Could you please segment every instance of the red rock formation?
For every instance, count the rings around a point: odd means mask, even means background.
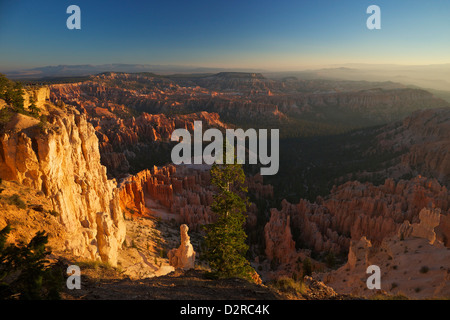
[[[0,178],[17,182],[40,191],[51,200],[54,210],[59,213],[58,220],[67,232],[64,249],[76,256],[94,260],[98,259],[117,265],[118,252],[125,237],[125,225],[119,204],[118,191],[115,180],[108,180],[105,167],[101,165],[97,138],[94,129],[85,116],[77,111],[68,109],[63,112],[49,105],[47,124],[41,126],[31,117],[20,114],[21,124],[0,134]]]
[[[269,184],[264,184],[263,182],[263,178],[259,173],[248,179],[246,181],[248,188],[248,190],[258,199],[272,199],[274,194],[273,191],[273,186]]]
[[[210,184],[210,180],[209,171],[194,170],[181,166],[177,166],[170,165],[161,168],[155,167],[151,170],[145,170],[120,182],[120,195],[122,208],[127,208],[143,215],[146,211],[146,198],[151,199],[166,208],[169,212],[181,215],[182,222],[187,224],[191,228],[195,229],[202,224],[210,223],[212,214],[209,208],[213,200],[212,196],[213,194]]]
[[[434,230],[440,223],[441,213],[441,209],[432,209],[423,208],[419,214],[420,223],[409,224],[409,221],[405,221],[398,230],[398,235],[401,239],[409,237],[418,237],[423,238],[429,240],[429,243],[433,245],[436,240],[436,234]]]
[[[126,211],[131,211],[141,214],[146,214],[148,210],[146,202],[147,199],[153,201],[162,206],[171,213],[179,215],[182,223],[187,224],[192,230],[198,230],[199,226],[213,222],[213,214],[209,207],[213,202],[213,198],[214,190],[210,183],[211,179],[209,170],[191,168],[181,165],[179,166],[169,165],[162,167],[154,167],[150,170],[144,170],[133,176],[130,176],[120,182],[120,199],[121,207]],[[250,192],[254,193],[257,197],[263,195],[273,197],[271,190],[263,185],[261,176],[257,176],[254,180],[252,177],[247,178]],[[256,224],[256,217],[257,209],[255,205],[250,205],[248,213],[248,218],[247,223]]]
[[[174,130],[178,128],[184,128],[191,132],[194,130],[194,121],[202,121],[204,127],[226,128],[220,120],[217,113],[200,112],[186,115],[178,115],[171,117],[161,114],[150,114],[144,113],[136,118],[121,119],[111,118],[100,119],[96,118],[91,120],[97,131],[100,132],[108,138],[105,142],[110,144],[114,147],[119,147],[123,148],[124,146],[136,144],[143,141],[147,142],[162,141],[166,141],[170,140],[171,135]]]
[[[369,183],[351,182],[334,188],[326,199],[318,199],[318,203],[311,203],[303,199],[297,204],[291,204],[286,201],[282,203],[282,214],[276,215],[269,221],[267,225],[279,225],[283,224],[287,216],[290,216],[293,233],[299,236],[293,240],[302,242],[318,252],[331,251],[336,253],[348,251],[350,239],[359,239],[365,235],[372,243],[378,244],[386,237],[395,233],[405,220],[415,223],[419,222],[419,212],[425,207],[432,205],[441,210],[443,218],[440,223],[440,230],[446,230],[437,235],[443,243],[448,234],[448,216],[450,216],[450,192],[435,180],[422,177],[418,177],[410,181],[402,180],[396,183],[391,179],[387,179],[384,185],[376,186]],[[270,247],[274,240],[266,238],[266,242]],[[277,221],[275,217],[282,220]]]
[[[192,132],[194,128],[194,121],[202,121],[203,125],[206,129],[211,127],[222,128],[226,127],[220,120],[218,114],[205,112],[200,112],[195,114],[183,115],[178,115],[170,117],[163,114],[159,114],[153,115],[145,113],[136,118],[121,119],[113,118],[92,118],[91,121],[95,128],[100,141],[100,148],[102,163],[108,168],[108,172],[115,176],[129,172],[130,168],[128,159],[134,159],[137,153],[143,152],[150,153],[153,151],[145,149],[146,146],[153,146],[157,147],[160,142],[165,142],[169,141],[173,131],[178,128],[183,128]]]
[[[292,257],[296,255],[295,243],[292,238],[290,226],[290,216],[284,211],[279,211],[275,209],[271,209],[269,222],[266,225],[264,229],[264,236],[266,240],[266,244],[265,253],[268,259],[273,260],[275,259],[278,263],[285,264],[291,262]]]
[[[187,78],[165,78],[148,75],[108,73],[92,77],[91,80],[80,83],[51,86],[51,101],[62,101],[82,108],[93,117],[111,117],[110,112],[117,114],[129,114],[124,106],[131,106],[135,109],[155,114],[160,113],[196,111],[206,111],[220,114],[222,118],[255,121],[261,120],[276,123],[289,123],[290,116],[304,115],[321,119],[328,116],[325,108],[338,109],[343,112],[357,113],[364,119],[379,123],[384,123],[398,119],[417,109],[449,106],[446,102],[423,90],[407,88],[397,84],[382,84],[312,80],[279,81],[265,78],[261,74],[239,73],[221,73],[211,76]]]
[[[406,118],[401,122],[392,124],[382,128],[380,133],[377,137],[377,147],[382,150],[393,152],[403,152],[398,165],[390,170],[392,176],[400,176],[406,173],[421,174],[436,177],[440,182],[448,185],[450,182],[450,109],[444,109],[418,111]]]
[[[379,267],[381,272],[381,290],[392,295],[401,294],[414,299],[437,298],[448,296],[450,289],[449,274],[447,268],[450,257],[450,251],[439,241],[434,241],[436,237],[435,227],[439,222],[439,209],[424,209],[420,213],[420,223],[410,225],[407,221],[402,225],[397,234],[385,238],[381,244],[374,245],[364,237],[352,240],[349,250],[347,263],[338,269],[324,273],[314,274],[338,292],[362,296],[370,296],[380,292],[376,290],[368,290],[366,280],[368,279],[367,268],[372,265]]]
[[[181,245],[177,248],[171,249],[168,253],[169,264],[175,268],[175,269],[179,268],[184,270],[193,269],[195,265],[195,257],[196,253],[194,250],[189,238],[188,231],[189,229],[187,225],[183,224],[180,227]]]

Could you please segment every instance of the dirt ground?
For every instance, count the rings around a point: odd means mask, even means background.
[[[137,280],[133,280],[129,278],[121,279],[114,279],[114,270],[104,271],[97,272],[96,278],[89,274],[82,276],[81,285],[81,289],[65,290],[62,295],[63,299],[70,300],[166,300],[207,300],[211,299],[218,300],[282,300],[287,299],[287,297],[270,289],[269,287],[253,284],[241,279],[234,278],[230,279],[214,280],[208,279],[201,270],[176,271],[163,276]],[[101,278],[97,278],[100,274]]]

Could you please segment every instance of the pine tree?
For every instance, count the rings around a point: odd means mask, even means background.
[[[16,113],[17,112],[24,113],[25,111],[24,109],[23,88],[21,83],[12,81],[7,78],[2,74],[0,74],[0,99],[4,99],[6,103],[11,105]]]
[[[12,228],[8,225],[0,231],[0,299],[7,299],[18,293],[20,299],[35,300],[44,298],[49,299],[60,299],[59,292],[61,288],[63,280],[63,276],[62,269],[55,264],[51,264],[45,257],[51,253],[46,246],[48,242],[48,237],[44,232],[40,231],[34,236],[28,244],[10,245],[5,244],[7,237]]]
[[[218,191],[214,196],[214,201],[211,207],[216,216],[216,221],[206,226],[207,234],[205,238],[205,251],[204,256],[208,262],[214,276],[222,278],[239,277],[249,279],[254,271],[245,257],[248,250],[248,246],[245,242],[247,236],[244,230],[245,216],[248,200],[246,196],[247,190],[245,186],[245,176],[242,165],[235,163],[233,164],[214,164],[211,169],[211,183],[216,187]]]

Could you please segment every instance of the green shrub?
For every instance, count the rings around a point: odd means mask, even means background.
[[[6,107],[0,110],[0,129],[2,129],[10,120],[13,114],[14,113],[10,110],[11,109]]]
[[[41,111],[34,103],[32,104],[28,107],[29,113],[29,115],[37,119],[41,118],[40,117],[40,113]]]
[[[303,275],[306,276],[311,276],[312,274],[313,269],[312,264],[309,258],[305,258],[303,261]]]
[[[47,126],[48,120],[46,116],[44,115],[42,115],[39,117],[40,121],[38,125],[39,128],[42,133],[44,130]]]
[[[0,74],[0,99],[6,100],[6,103],[13,107],[15,112],[24,113],[24,107],[23,90],[21,82],[15,82],[7,79],[5,75]]]
[[[49,214],[55,217],[58,217],[59,216],[59,212],[54,210],[50,210],[52,211],[49,211]]]
[[[294,279],[287,277],[281,277],[281,278],[274,280],[269,283],[270,286],[276,289],[281,291],[286,292],[297,294],[303,294],[306,292],[306,288],[305,284],[301,281],[295,281]]]
[[[329,252],[325,258],[325,261],[328,268],[334,268],[336,264],[336,258],[333,252]]]
[[[405,295],[401,293],[399,293],[395,295],[377,294],[376,294],[370,297],[371,300],[409,300],[409,298]]]
[[[18,296],[19,299],[28,300],[51,299],[59,299],[64,279],[62,268],[56,263],[51,264],[46,260],[46,256],[52,252],[46,248],[48,241],[48,236],[42,231],[37,232],[28,244],[10,245],[6,245],[6,240],[12,228],[8,224],[4,229],[0,230],[0,299],[12,299]]]
[[[96,260],[92,260],[90,261],[78,261],[77,264],[80,268],[87,269],[91,269],[98,270],[102,269],[107,270],[113,270],[114,268],[110,263]]]
[[[426,266],[422,266],[420,270],[421,271],[419,272],[424,274],[428,272],[429,270],[430,269]]]
[[[20,197],[19,195],[15,194],[11,196],[10,195],[9,200],[10,204],[16,205],[17,207],[21,209],[25,209],[27,207],[25,203]]]

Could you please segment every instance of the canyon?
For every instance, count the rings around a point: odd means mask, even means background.
[[[259,74],[235,73],[220,73],[215,75],[163,76],[147,73],[137,74],[115,73],[103,73],[80,83],[52,85],[51,94],[52,100],[60,100],[66,103],[100,112],[98,107],[108,109],[118,115],[125,105],[137,111],[155,114],[160,113],[190,113],[202,111],[218,113],[224,122],[251,127],[285,127],[281,134],[286,136],[318,134],[325,131],[342,132],[346,128],[374,125],[398,120],[415,110],[429,108],[447,107],[448,103],[434,96],[425,90],[408,88],[402,85],[389,82],[378,83],[322,80],[300,80],[292,77],[280,80],[269,79]],[[353,122],[357,117],[359,121],[358,126]]]
[[[246,184],[250,198],[245,225],[250,246],[249,259],[264,282],[285,277],[304,279],[307,259],[311,262],[313,272],[308,282],[319,280],[340,293],[370,296],[362,280],[367,264],[378,264],[389,270],[382,289],[395,295],[399,290],[411,297],[448,296],[450,283],[447,275],[450,241],[450,110],[448,103],[421,89],[412,89],[399,84],[324,80],[270,79],[256,73],[221,73],[213,75],[165,76],[150,74],[105,73],[94,76],[83,82],[55,84],[40,88],[27,88],[25,96],[25,113],[15,113],[3,128],[0,139],[0,178],[12,186],[16,183],[37,193],[48,212],[57,212],[51,223],[58,222],[57,252],[83,259],[100,261],[123,268],[123,273],[134,279],[159,276],[172,272],[182,259],[177,250],[180,246],[180,225],[186,225],[181,239],[191,253],[201,254],[202,226],[213,222],[215,217],[210,207],[216,190],[211,185],[210,165],[175,165],[170,163],[171,135],[175,129],[185,129],[192,133],[195,121],[202,121],[204,129],[215,128],[222,131],[244,125],[257,128],[279,127],[284,136],[294,140],[280,150],[281,174],[273,179],[263,178],[255,167],[246,168]],[[407,285],[409,269],[420,270],[419,260],[431,270],[428,275],[420,273],[420,281]],[[39,108],[40,118],[28,115],[31,100]],[[298,183],[310,193],[305,198],[294,187]],[[318,192],[313,189],[323,179],[325,187]],[[0,222],[5,224],[13,218],[9,213]],[[430,279],[435,288],[426,287],[426,279]],[[330,256],[336,260],[333,266],[327,261]],[[9,107],[0,100],[0,109]],[[314,135],[310,140],[302,140],[305,136]],[[404,255],[405,245],[411,251]]]
[[[319,261],[328,253],[343,257],[349,252],[352,241],[365,237],[376,247],[385,239],[394,235],[404,222],[417,223],[422,209],[434,205],[442,210],[441,220],[437,227],[437,238],[448,247],[448,220],[449,210],[448,175],[448,108],[418,111],[397,122],[417,107],[448,107],[446,103],[421,90],[407,88],[391,83],[378,84],[379,88],[364,84],[296,80],[274,81],[257,74],[221,74],[205,77],[176,79],[150,77],[152,88],[145,87],[148,75],[105,74],[87,83],[55,86],[53,99],[73,103],[72,95],[78,98],[84,92],[84,101],[74,101],[85,109],[93,100],[96,106],[106,97],[116,105],[131,105],[138,110],[154,112],[197,110],[195,104],[202,104],[202,120],[210,127],[216,126],[222,129],[238,124],[241,119],[258,126],[262,117],[270,124],[277,123],[287,124],[297,117],[315,121],[321,119],[325,125],[329,120],[321,116],[321,111],[329,117],[331,107],[363,115],[363,119],[369,120],[365,125],[392,122],[374,129],[365,129],[347,134],[363,137],[370,133],[371,142],[361,150],[365,157],[394,154],[381,170],[353,172],[353,177],[365,178],[377,175],[384,177],[384,183],[377,184],[354,181],[344,175],[336,178],[336,185],[326,194],[313,200],[299,199],[295,205],[283,199],[278,209],[273,208],[261,215],[255,203],[248,209],[247,230],[262,225],[258,230],[264,235],[263,254],[256,258],[264,274],[269,278],[285,274],[292,275],[298,272],[298,261],[319,254]],[[213,193],[209,186],[208,171],[180,166],[163,167],[144,170],[123,180],[121,185],[122,209],[146,215],[161,215],[185,224],[197,231],[201,225],[212,221],[212,214],[209,209]],[[150,134],[136,134],[141,138],[122,143],[100,125],[118,116],[99,112],[88,107],[91,119],[100,134],[105,133],[116,149],[127,148],[150,137],[148,141],[160,143],[169,136]],[[274,188],[261,182],[252,191],[263,199],[274,199]],[[142,118],[148,117],[145,112],[133,122],[129,122],[131,130],[141,127]],[[156,100],[175,101],[164,106],[153,104],[149,95]],[[349,139],[346,148],[350,149],[360,141]],[[223,106],[216,102],[220,99],[228,99],[228,104]],[[162,130],[168,123],[163,121],[155,128]],[[137,83],[145,83],[140,90],[133,91]],[[311,94],[311,86],[319,87],[318,92]],[[188,89],[192,92],[188,102],[185,95]],[[340,116],[348,119],[348,113],[343,112]],[[184,125],[192,133],[192,126]],[[340,123],[345,127],[347,119]],[[222,122],[222,118],[233,122]],[[317,260],[315,266],[322,266]],[[237,94],[236,102],[231,102]],[[410,178],[402,180],[407,174]],[[248,181],[253,184],[251,176]],[[181,117],[177,114],[170,117]]]
[[[417,177],[409,181],[401,180],[397,183],[391,179],[387,179],[384,185],[376,186],[369,183],[361,183],[356,181],[348,182],[333,189],[327,198],[320,198],[314,203],[301,199],[296,205],[283,200],[281,210],[272,209],[270,219],[265,228],[265,237],[267,258],[274,261],[287,271],[294,272],[298,255],[296,244],[311,251],[319,253],[347,254],[350,250],[352,241],[357,241],[363,237],[369,241],[375,246],[382,244],[384,240],[398,233],[400,229],[407,229],[408,223],[416,224],[421,220],[421,216],[424,210],[438,210],[440,213],[433,227],[436,231],[435,238],[444,246],[450,247],[449,239],[450,235],[448,220],[450,216],[449,207],[450,194],[447,188],[439,184],[436,180],[422,177]]]

